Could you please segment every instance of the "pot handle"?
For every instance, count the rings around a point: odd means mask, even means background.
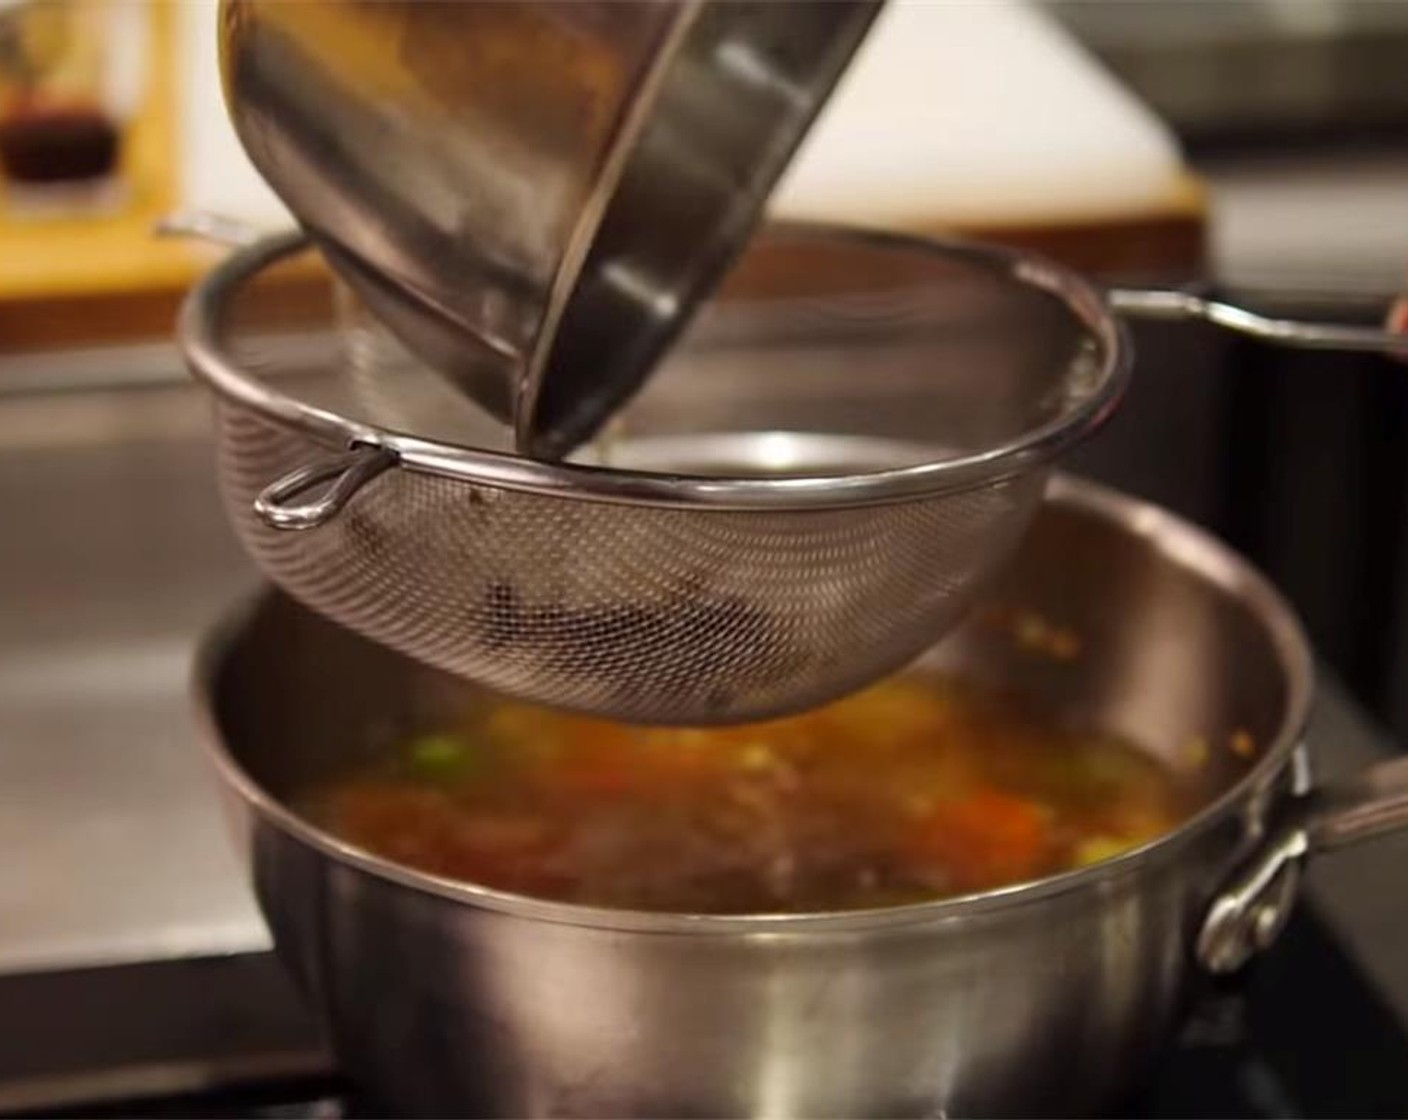
[[[1408,761],[1407,757],[1380,762],[1343,779],[1318,787],[1295,799],[1271,832],[1270,837],[1230,878],[1210,907],[1196,942],[1196,954],[1202,966],[1219,975],[1235,971],[1257,952],[1271,944],[1289,916],[1304,858],[1408,827]]]
[[[1295,348],[1387,353],[1408,357],[1408,335],[1371,327],[1270,318],[1228,302],[1203,297],[1187,291],[1146,289],[1113,289],[1107,292],[1108,304],[1116,313],[1135,318],[1172,321],[1201,320],[1234,332],[1275,344]]]

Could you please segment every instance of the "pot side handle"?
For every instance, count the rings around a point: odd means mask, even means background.
[[[1377,763],[1342,779],[1319,786],[1294,801],[1265,841],[1231,876],[1209,908],[1194,949],[1201,964],[1216,975],[1235,971],[1257,952],[1271,944],[1289,916],[1304,858],[1408,827],[1408,756]]]
[[[1374,764],[1344,779],[1332,782],[1314,791],[1306,798],[1308,810],[1304,825],[1307,832],[1309,853],[1327,851],[1408,827],[1408,756]]]

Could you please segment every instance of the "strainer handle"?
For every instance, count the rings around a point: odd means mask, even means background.
[[[1177,290],[1114,289],[1107,293],[1108,302],[1116,313],[1136,318],[1160,320],[1202,320],[1234,332],[1272,343],[1293,348],[1378,352],[1408,356],[1408,336],[1376,328],[1342,324],[1318,323],[1267,317],[1231,303]]]
[[[264,489],[254,501],[254,511],[266,526],[278,530],[306,530],[324,525],[339,513],[351,498],[364,486],[397,462],[395,454],[384,448],[364,445],[338,455],[309,464],[282,477]],[[319,492],[315,498],[301,502],[295,500],[311,491]]]

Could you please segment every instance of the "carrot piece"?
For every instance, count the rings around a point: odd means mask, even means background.
[[[941,804],[915,824],[908,847],[909,856],[916,861],[940,864],[957,890],[983,889],[1033,877],[1042,872],[1049,851],[1050,833],[1049,815],[1039,803],[987,787],[962,799]]]

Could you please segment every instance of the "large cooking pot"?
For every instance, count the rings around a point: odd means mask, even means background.
[[[975,620],[935,649],[928,660],[1019,687],[1130,737],[1172,761],[1200,736],[1211,748],[1201,772],[1207,807],[1162,841],[1092,868],[961,899],[868,912],[719,918],[610,911],[524,898],[414,872],[337,842],[287,808],[306,783],[383,748],[394,734],[448,712],[467,686],[373,645],[278,597],[265,596],[207,643],[197,676],[213,751],[278,949],[327,1023],[345,1069],[400,1114],[535,1116],[905,1116],[1087,1113],[1117,1102],[1165,1040],[1191,979],[1201,970],[1229,970],[1272,939],[1286,915],[1304,854],[1378,832],[1408,819],[1408,760],[1380,765],[1351,786],[1308,792],[1299,740],[1312,688],[1312,663],[1296,620],[1269,584],[1222,545],[1164,512],[1089,484],[1059,478],[1016,563],[992,592],[996,601],[1025,607],[1080,632],[1082,656],[1065,663],[1027,652],[1009,631]],[[1238,731],[1258,746],[1253,758],[1226,747]]]

